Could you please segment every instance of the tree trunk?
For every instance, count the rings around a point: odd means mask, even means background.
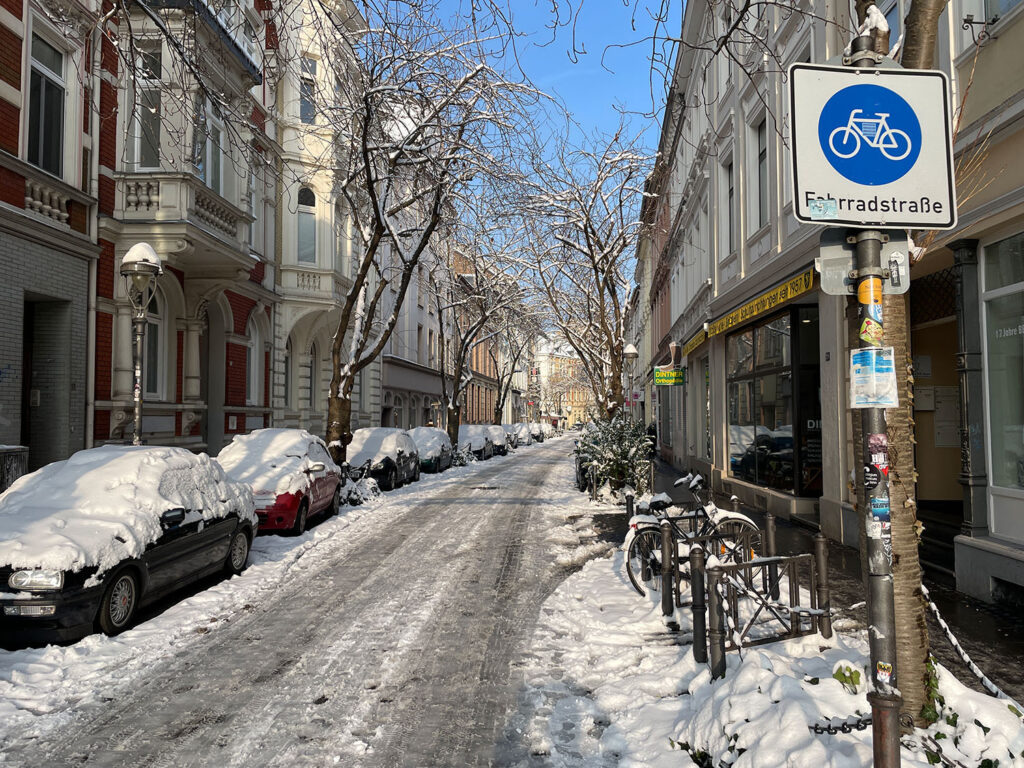
[[[461,409],[457,406],[447,408],[447,433],[454,449],[458,450],[458,435],[461,422]]]
[[[352,413],[351,395],[353,380],[353,376],[347,376],[342,379],[339,387],[332,387],[328,397],[328,420],[327,433],[325,438],[333,460],[339,464],[345,461],[347,456],[347,447],[352,441],[351,419]]]

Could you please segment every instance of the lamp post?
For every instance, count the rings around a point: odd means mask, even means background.
[[[567,415],[566,421],[568,427],[572,427],[571,420],[572,406],[567,404],[565,408]]]
[[[634,413],[633,380],[635,363],[639,356],[637,348],[631,343],[628,343],[623,350],[623,358],[629,367],[628,381],[629,415],[632,420],[634,417]]]
[[[160,258],[149,244],[142,242],[132,246],[122,259],[120,273],[125,280],[125,289],[133,310],[133,368],[134,372],[133,391],[134,410],[133,445],[141,445],[142,395],[142,364],[146,324],[146,312],[155,288],[156,277],[163,273]]]

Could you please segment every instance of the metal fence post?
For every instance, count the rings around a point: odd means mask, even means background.
[[[819,630],[824,638],[832,638],[832,630],[830,608],[830,594],[828,578],[828,546],[826,537],[819,531],[814,540],[815,552],[815,566],[818,574],[817,595],[818,609],[823,612],[819,618]]]
[[[624,490],[627,519],[631,518],[635,515],[634,508],[634,502],[635,492],[633,488],[627,485]]]
[[[597,497],[597,468],[592,464],[589,468],[590,490],[590,501],[596,501]]]
[[[716,567],[707,570],[708,582],[708,636],[711,673],[713,679],[724,678],[726,669],[725,654],[725,610],[719,590],[722,579],[722,571]]]
[[[695,661],[699,663],[706,663],[708,659],[706,633],[705,568],[706,558],[702,547],[698,544],[694,544],[690,550],[690,577],[693,641],[693,652]]]
[[[765,517],[766,539],[765,544],[766,554],[769,558],[777,555],[776,532],[776,518],[772,513],[768,512]],[[780,596],[780,591],[778,581],[778,566],[773,564],[768,566],[769,581],[771,585],[770,591],[770,595],[773,600],[778,600]]]
[[[662,562],[661,567],[661,600],[663,616],[670,617],[674,616],[673,571],[675,566],[674,547],[674,540],[671,525],[667,520],[663,520],[660,525]]]

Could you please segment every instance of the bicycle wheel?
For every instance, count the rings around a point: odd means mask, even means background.
[[[888,132],[892,142],[892,146],[888,146],[880,144],[879,148],[882,154],[891,161],[898,161],[907,157],[913,148],[912,143],[907,133],[898,129],[892,129]]]
[[[830,134],[828,142],[831,150],[838,158],[847,159],[852,157],[858,153],[860,149],[861,141],[856,131],[847,126],[839,126]],[[836,139],[839,134],[843,134],[837,146]]]
[[[659,591],[661,583],[661,534],[659,529],[653,528],[641,528],[635,534],[628,548],[626,562],[627,574],[634,589],[641,595],[646,595],[647,590]]]
[[[747,562],[763,554],[763,545],[762,532],[754,525],[747,520],[727,518],[719,521],[715,527],[714,553],[722,562]],[[750,533],[749,538],[745,539],[742,535]]]

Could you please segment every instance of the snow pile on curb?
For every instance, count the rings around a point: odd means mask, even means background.
[[[527,661],[519,711],[510,718],[508,728],[519,733],[533,755],[543,756],[545,765],[596,768],[607,766],[771,768],[775,766],[850,767],[872,764],[871,729],[836,735],[811,733],[808,725],[836,725],[852,717],[870,714],[865,671],[869,656],[865,633],[837,633],[830,640],[814,635],[727,654],[728,672],[723,680],[712,681],[707,665],[695,663],[691,650],[690,608],[678,612],[681,628],[675,636],[666,630],[656,595],[642,598],[630,587],[621,550],[609,557],[591,561],[567,580],[543,605]],[[940,762],[938,751],[948,764],[989,768],[1024,765],[1024,722],[1005,702],[970,690],[937,664],[938,689],[945,702],[937,723],[905,740],[902,755],[903,768],[920,768]],[[577,495],[576,508],[589,506]],[[571,482],[571,469],[565,470],[566,483]]]

